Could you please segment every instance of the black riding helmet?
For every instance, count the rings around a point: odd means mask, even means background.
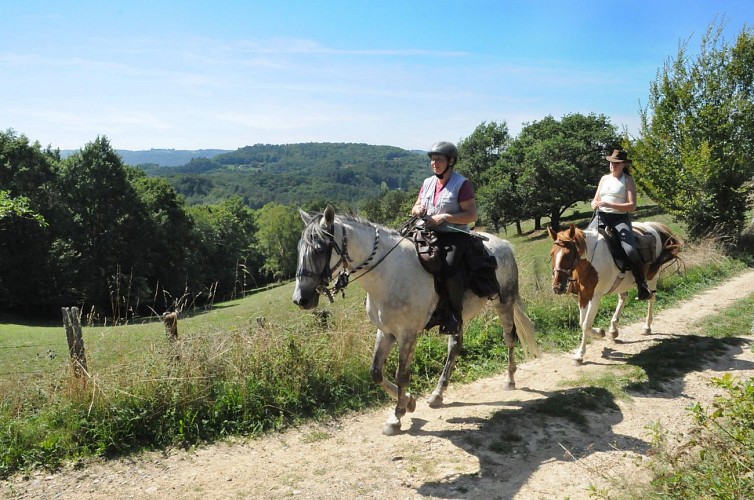
[[[449,142],[444,141],[440,141],[433,144],[427,154],[430,158],[434,154],[441,154],[445,156],[448,160],[448,166],[453,166],[457,163],[458,159],[458,151],[455,145]]]

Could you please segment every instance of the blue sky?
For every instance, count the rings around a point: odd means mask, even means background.
[[[514,136],[525,123],[575,113],[605,114],[618,127],[638,134],[639,110],[646,104],[651,80],[685,40],[694,53],[711,22],[725,20],[725,39],[731,44],[744,27],[754,25],[754,0],[582,1],[557,0],[371,1],[354,0],[262,1],[118,1],[0,0],[0,130],[11,129],[45,145],[74,150],[104,134],[115,149],[233,149],[258,143],[349,142],[427,149],[436,140],[460,141],[483,122],[505,122]]]

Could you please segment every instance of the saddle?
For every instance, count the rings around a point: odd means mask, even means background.
[[[497,262],[496,258],[488,253],[480,237],[470,234],[460,250],[461,256],[456,265],[463,267],[459,271],[463,273],[465,287],[481,297],[495,298],[499,293],[499,286],[496,276]],[[443,272],[448,264],[446,260],[446,254],[440,243],[436,232],[428,229],[421,224],[417,224],[401,232],[403,235],[411,239],[414,243],[419,261],[423,268],[435,278],[435,289],[439,292],[443,289],[440,285]]]
[[[641,263],[645,265],[654,263],[657,258],[656,251],[657,243],[654,235],[647,233],[634,226],[633,231],[636,248]],[[605,238],[614,261],[617,267],[623,272],[630,271],[632,267],[623,249],[619,236],[608,226],[606,227],[599,227],[598,232]]]

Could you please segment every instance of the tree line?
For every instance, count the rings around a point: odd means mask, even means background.
[[[47,149],[10,130],[0,133],[0,299],[1,311],[33,316],[57,314],[61,306],[79,305],[101,317],[123,320],[152,309],[158,312],[180,306],[179,302],[203,303],[230,297],[292,275],[295,269],[295,248],[302,223],[295,210],[273,202],[255,211],[244,204],[239,197],[231,197],[217,204],[189,206],[165,179],[147,176],[142,170],[124,164],[105,137],[99,137],[68,158],[61,159],[58,151]]]

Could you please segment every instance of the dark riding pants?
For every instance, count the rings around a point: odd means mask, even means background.
[[[602,227],[611,227],[620,239],[622,247],[631,265],[633,275],[640,292],[640,298],[645,298],[649,293],[643,268],[636,246],[630,215],[626,213],[614,213],[598,212],[599,224]]]
[[[447,301],[448,310],[454,318],[447,318],[451,330],[444,333],[459,333],[462,326],[463,298],[465,291],[465,277],[463,271],[463,252],[469,236],[464,234],[456,233],[445,233],[437,232],[438,244],[445,257],[443,270],[440,275]],[[457,324],[457,329],[453,324]]]

